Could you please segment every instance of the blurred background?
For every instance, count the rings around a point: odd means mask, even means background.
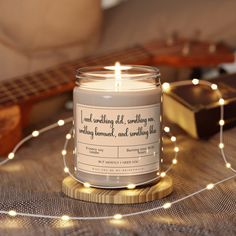
[[[236,47],[236,32],[235,28],[236,20],[235,11],[236,3],[232,0],[223,1],[217,0],[213,1],[209,0],[190,1],[186,0],[148,0],[144,1],[140,0],[107,0],[103,1],[95,0],[69,0],[52,1],[42,0],[29,1],[31,0],[14,1],[0,0],[0,80],[10,79],[16,76],[22,75],[50,67],[57,64],[97,53],[115,49],[121,49],[141,43],[147,42],[153,39],[166,39],[174,34],[182,38],[209,40],[214,42],[223,41],[233,47]],[[171,80],[176,78],[165,78]]]

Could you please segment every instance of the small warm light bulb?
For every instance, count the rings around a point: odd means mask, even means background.
[[[127,187],[129,189],[133,189],[137,186],[134,184],[128,184]]]
[[[63,126],[65,124],[64,120],[58,120],[58,122],[57,122],[59,126]]]
[[[172,204],[169,202],[168,202],[164,204],[163,207],[165,209],[166,209],[170,208]]]
[[[17,215],[17,212],[13,210],[10,210],[8,213],[8,215],[13,216],[13,217]]]
[[[179,152],[179,147],[175,147],[174,150],[175,152]]]
[[[217,90],[218,88],[219,87],[215,84],[212,84],[211,86],[212,90]]]
[[[173,164],[177,164],[177,159],[173,159],[172,162]]]
[[[85,188],[89,188],[91,186],[90,183],[86,182],[83,184]]]
[[[168,92],[170,89],[170,84],[166,82],[162,84],[162,89],[164,92]]]
[[[36,130],[32,132],[32,136],[35,137],[39,136],[39,131]]]
[[[64,157],[67,153],[67,152],[64,148],[61,152],[61,153]]]
[[[164,130],[166,133],[170,132],[170,128],[166,126],[165,128],[164,126]]]
[[[214,188],[214,184],[212,183],[211,183],[207,185],[206,188],[206,189],[210,190]]]
[[[222,105],[224,105],[225,102],[223,98],[220,98],[219,100],[219,104]]]
[[[219,122],[219,125],[222,126],[225,124],[224,120],[221,119]]]
[[[15,155],[13,152],[12,152],[8,154],[8,159],[13,159]]]
[[[156,175],[159,176],[160,174],[160,172],[157,172]]]
[[[195,85],[199,84],[199,80],[195,78],[195,79],[192,80],[192,83]]]
[[[223,143],[219,143],[219,148],[222,149],[224,148],[224,144]]]
[[[68,167],[64,167],[64,171],[65,173],[69,173],[69,168]]]
[[[162,177],[162,178],[166,176],[166,173],[165,172],[161,172],[160,176]]]
[[[172,136],[171,139],[172,142],[175,142],[176,141],[176,137],[174,136]]]
[[[66,133],[66,139],[69,140],[70,140],[72,136],[70,136],[72,135],[68,133],[67,135]]]
[[[122,215],[120,214],[116,214],[112,217],[117,220],[118,220],[122,219]]]
[[[226,163],[226,167],[229,168],[231,168],[231,164],[230,163]]]
[[[64,221],[66,221],[70,220],[70,217],[68,215],[64,215],[60,218]]]

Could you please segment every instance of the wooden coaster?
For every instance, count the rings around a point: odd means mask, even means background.
[[[75,180],[69,176],[64,179],[62,185],[62,189],[63,193],[72,198],[85,201],[92,202],[100,203],[119,204],[127,204],[142,203],[151,201],[163,198],[170,194],[173,190],[173,186],[172,179],[168,176],[161,178],[159,182],[153,185],[137,188],[131,190],[127,189],[117,189],[113,190],[107,189],[99,189],[90,187],[88,188],[85,187],[80,183]]]

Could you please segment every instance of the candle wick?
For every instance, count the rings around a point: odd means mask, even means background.
[[[115,79],[116,81],[115,85],[116,91],[118,91],[121,84],[121,66],[119,62],[116,62],[115,65]]]

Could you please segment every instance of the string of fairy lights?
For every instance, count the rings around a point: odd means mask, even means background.
[[[35,214],[24,212],[18,212],[13,209],[9,210],[0,210],[0,214],[7,215],[11,217],[19,216],[41,218],[55,219],[64,221],[73,220],[99,220],[112,219],[119,220],[124,217],[128,217],[137,215],[147,213],[161,209],[167,209],[171,207],[171,206],[194,196],[208,190],[212,190],[216,186],[223,183],[236,177],[236,171],[228,160],[226,155],[224,151],[225,147],[223,139],[223,128],[225,123],[224,118],[224,106],[225,102],[216,84],[213,84],[208,81],[194,79],[191,81],[183,81],[175,82],[170,85],[169,83],[163,83],[162,86],[163,92],[167,93],[171,89],[171,85],[178,86],[183,85],[187,85],[192,84],[196,86],[200,84],[208,86],[209,88],[217,93],[219,99],[218,102],[220,106],[220,118],[219,122],[220,130],[220,135],[218,147],[220,151],[222,157],[226,168],[232,171],[234,174],[217,182],[208,183],[207,185],[199,190],[192,193],[181,198],[175,200],[171,202],[167,202],[160,206],[147,209],[130,213],[123,214],[117,213],[113,215],[101,216],[75,216],[63,215],[59,216],[57,215]],[[0,166],[4,165],[15,157],[17,151],[23,144],[31,139],[36,138],[43,133],[58,127],[64,126],[64,125],[73,121],[72,117],[63,120],[59,120],[55,123],[38,130],[33,131],[32,133],[21,140],[7,156],[9,157],[0,162]],[[138,184],[129,184],[126,186],[120,186],[126,188],[131,191],[136,188],[136,186],[145,184],[151,182],[159,178],[164,178],[168,172],[172,169],[172,167],[178,163],[177,158],[180,149],[177,144],[177,139],[170,131],[170,127],[164,126],[164,131],[168,136],[174,145],[173,152],[174,150],[174,156],[170,165],[166,170],[161,172],[157,172],[157,177],[147,182],[143,182]],[[78,180],[71,172],[68,166],[66,160],[67,154],[67,148],[69,140],[73,138],[73,128],[65,135],[65,141],[64,146],[61,152],[63,158],[64,168],[64,172],[69,175],[78,182]],[[91,184],[87,182],[83,182],[85,188],[96,187]],[[161,158],[161,163],[163,160]]]

